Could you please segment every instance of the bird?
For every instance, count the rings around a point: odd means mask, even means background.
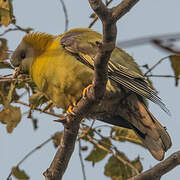
[[[59,108],[66,110],[81,99],[83,90],[92,83],[94,75],[94,61],[99,48],[98,49],[98,44],[102,42],[102,34],[88,28],[76,28],[59,35],[52,35],[45,33],[35,32],[25,35],[22,40],[13,53],[11,57],[11,64],[15,67],[19,67],[22,72],[28,74],[41,92],[45,94],[46,98],[50,100]],[[160,161],[164,159],[165,152],[170,148],[172,144],[170,136],[166,130],[158,121],[148,109],[147,100],[148,99],[157,104],[166,112],[170,112],[162,101],[157,95],[157,91],[153,89],[135,61],[130,55],[120,48],[116,46],[112,52],[107,66],[108,70],[107,74],[108,78],[104,95],[98,104],[94,106],[85,118],[95,119],[117,126],[130,129],[134,131],[140,139],[144,145],[150,152],[155,159]]]

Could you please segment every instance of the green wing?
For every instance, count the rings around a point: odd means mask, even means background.
[[[166,107],[165,105],[158,96],[156,91],[151,88],[148,82],[142,74],[141,71],[138,66],[130,55],[129,55],[124,51],[117,47],[116,47],[112,54],[108,64],[108,78],[113,81],[125,87],[141,96],[146,98],[159,105],[165,112],[169,113],[169,111]],[[77,60],[78,60],[87,66],[92,69],[94,69],[94,62],[95,56],[98,50],[97,42],[101,42],[102,40],[102,36],[98,33],[89,29],[74,29],[64,34],[64,35],[61,39],[61,44],[67,51],[75,56],[76,56]]]

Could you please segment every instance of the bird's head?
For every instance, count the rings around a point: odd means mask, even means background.
[[[18,46],[14,52],[11,57],[11,64],[15,67],[20,67],[20,70],[26,73],[28,73],[30,69],[28,68],[30,68],[34,58],[34,50],[31,44],[28,43],[23,40],[22,40],[20,44]]]
[[[20,67],[20,70],[26,73],[29,73],[31,66],[34,60],[44,52],[46,51],[46,48],[50,45],[54,38],[53,36],[48,34],[44,33],[35,32],[35,33],[28,34],[24,36],[21,42],[18,46],[14,52],[11,57],[11,62],[14,67]]]

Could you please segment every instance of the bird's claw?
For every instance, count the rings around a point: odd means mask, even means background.
[[[85,97],[87,92],[88,92],[88,91],[93,85],[94,84],[90,84],[85,88],[83,90],[83,97]]]
[[[73,105],[70,105],[67,110],[66,113],[69,114],[75,115],[75,113],[73,111],[73,107],[77,105],[77,103],[75,102],[73,102]],[[89,84],[85,89],[84,87],[83,91],[82,95],[83,93],[83,97],[85,97],[87,92],[93,85],[94,84]]]
[[[75,114],[73,111],[73,107],[76,106],[76,102],[73,102],[73,106],[70,105],[68,108],[69,109],[65,112],[68,114],[76,115]]]

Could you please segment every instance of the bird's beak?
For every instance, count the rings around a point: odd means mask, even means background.
[[[11,64],[15,67],[21,66],[20,65],[20,63],[16,57],[15,53],[14,52],[10,59]]]

